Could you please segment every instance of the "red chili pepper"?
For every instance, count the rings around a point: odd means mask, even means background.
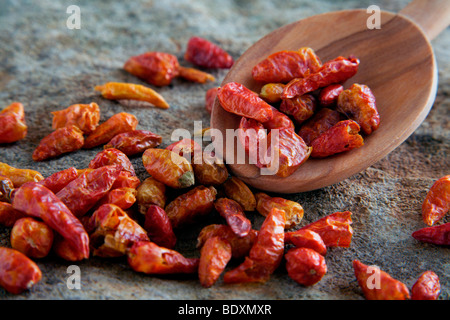
[[[267,130],[261,123],[256,120],[242,117],[239,125],[238,134],[239,140],[249,158],[250,163],[255,165],[259,167],[263,167],[264,153],[261,148],[267,141]]]
[[[309,248],[324,256],[327,252],[327,248],[323,240],[319,234],[311,230],[306,229],[302,229],[285,235],[285,244],[292,244],[299,248]]]
[[[15,102],[4,108],[0,113],[0,144],[5,143],[10,143],[18,141],[26,137],[28,129],[25,120],[25,114],[23,104]]]
[[[41,185],[35,182],[28,182],[17,189],[12,200],[13,208],[23,212],[30,216],[42,219],[45,223],[72,244],[75,249],[87,259],[89,256],[89,237],[80,221],[76,218],[64,203],[53,193],[48,189]]]
[[[125,155],[130,156],[137,154],[143,153],[146,149],[150,148],[154,148],[160,145],[162,141],[162,137],[149,131],[143,130],[135,130],[123,133],[117,135],[113,138],[105,145],[104,144],[104,149],[113,148],[117,149],[124,153]]]
[[[232,256],[232,251],[231,246],[228,241],[224,240],[219,237],[213,237],[207,239],[205,243],[201,249],[199,263],[198,273],[200,282],[203,287],[208,288],[212,286],[216,282],[230,260]]]
[[[50,190],[54,193],[58,192],[62,189],[69,183],[77,178],[78,178],[78,172],[76,168],[72,167],[69,168],[61,171],[59,171],[51,175],[43,180],[41,180],[38,182]]]
[[[282,97],[284,99],[292,98],[296,96],[300,96],[306,93],[314,91],[322,87],[325,87],[332,84],[343,82],[355,75],[357,72],[359,64],[359,60],[353,57],[347,59],[343,57],[338,57],[338,58],[328,61],[320,68],[315,72],[310,74],[303,78],[296,78],[289,82],[283,90]]]
[[[414,284],[411,290],[411,300],[437,300],[439,296],[441,288],[439,278],[433,271],[424,271],[420,276]]]
[[[422,216],[423,220],[427,225],[431,226],[435,223],[443,218],[448,212],[450,208],[450,175],[447,175],[434,182],[434,183],[429,190],[424,201],[422,205]]]
[[[274,129],[289,128],[295,130],[295,126],[292,120],[284,113],[279,111],[276,108],[272,107],[272,111],[273,115],[272,119],[263,123],[264,128],[268,129],[269,130]]]
[[[286,267],[289,277],[299,284],[306,286],[310,286],[315,284],[320,281],[327,272],[327,268],[324,257],[313,249],[307,248],[292,248],[285,254],[286,262]]]
[[[89,168],[95,169],[110,165],[120,165],[121,170],[129,172],[132,176],[136,176],[134,168],[131,162],[126,154],[119,150],[114,148],[108,148],[96,154],[96,156],[91,160],[89,164]]]
[[[306,95],[298,96],[288,99],[283,99],[280,105],[280,111],[288,115],[292,116],[295,122],[300,125],[301,124],[313,116],[317,108],[317,102],[313,95],[309,94],[304,94]]]
[[[233,65],[234,61],[233,59],[227,52],[217,45],[203,38],[199,37],[191,37],[188,42],[185,54],[184,59],[198,66],[208,68],[229,68]]]
[[[344,119],[343,115],[337,111],[327,108],[322,108],[314,115],[303,124],[298,132],[298,134],[305,142],[308,146],[311,146],[311,142],[336,124],[340,121]]]
[[[7,227],[13,227],[16,221],[22,218],[27,216],[26,214],[18,210],[14,209],[12,205],[10,203],[4,202],[0,202],[0,225]]]
[[[209,89],[208,89],[205,95],[205,108],[210,114],[212,111],[213,106],[214,104],[216,96],[217,98],[218,87],[214,87]]]
[[[150,205],[145,215],[144,228],[146,230],[150,240],[158,245],[169,249],[173,249],[176,243],[177,239],[175,234],[174,234],[170,220],[167,214],[164,209],[156,205]]]
[[[333,84],[324,88],[320,91],[318,99],[319,103],[322,107],[331,107],[336,105],[339,96],[342,91],[344,91],[344,87],[340,84]]]
[[[450,222],[445,224],[429,227],[423,228],[412,233],[412,237],[418,240],[423,242],[430,243],[438,245],[450,245]]]
[[[216,200],[214,204],[215,208],[219,213],[227,222],[227,223],[236,235],[240,237],[245,237],[250,231],[252,227],[250,220],[246,218],[245,214],[241,206],[235,201],[231,199],[225,198],[221,198]]]

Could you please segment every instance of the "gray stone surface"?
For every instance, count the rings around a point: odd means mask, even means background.
[[[220,84],[227,70],[213,70],[217,82],[201,85],[175,80],[171,86],[157,89],[172,106],[169,110],[128,106],[101,98],[93,89],[95,85],[109,81],[140,82],[120,68],[129,56],[152,50],[165,51],[176,55],[182,63],[185,46],[190,36],[202,36],[219,44],[237,58],[253,43],[267,33],[285,24],[319,13],[341,9],[364,8],[375,3],[385,10],[397,12],[407,4],[406,0],[335,1],[331,0],[309,1],[300,0],[246,1],[177,0],[151,1],[24,1],[2,0],[0,4],[0,104],[2,108],[15,100],[25,104],[29,134],[22,142],[0,147],[0,161],[22,168],[33,168],[46,176],[70,166],[84,168],[101,148],[79,151],[50,161],[34,163],[30,154],[42,138],[51,132],[51,111],[64,108],[72,104],[96,102],[101,106],[101,121],[120,111],[134,113],[140,121],[138,128],[150,130],[163,136],[163,146],[168,145],[173,128],[184,128],[193,131],[193,120],[202,120],[205,126],[209,126],[209,116],[204,107],[204,96],[207,89]],[[411,137],[385,158],[366,170],[338,184],[315,191],[287,196],[303,204],[305,211],[304,224],[337,211],[349,210],[353,212],[354,237],[350,249],[331,248],[326,256],[328,272],[321,282],[312,287],[302,287],[290,279],[282,265],[266,284],[224,285],[221,278],[211,289],[202,288],[196,277],[168,276],[148,276],[132,272],[124,259],[106,259],[94,258],[78,263],[81,270],[81,290],[69,290],[66,285],[68,263],[52,256],[36,261],[43,272],[42,281],[27,292],[13,297],[0,288],[0,299],[288,299],[364,299],[352,271],[352,259],[358,259],[367,264],[374,264],[411,287],[422,271],[432,270],[440,276],[442,288],[440,299],[448,300],[450,296],[450,252],[448,248],[419,243],[410,236],[412,232],[425,226],[421,220],[421,204],[428,189],[436,179],[448,174],[450,89],[450,30],[447,29],[432,42],[439,68],[439,86],[436,101],[426,120]],[[202,224],[185,229],[178,234],[177,250],[190,257],[199,256],[194,242]],[[81,30],[66,29],[66,7],[76,3],[81,9]],[[147,175],[138,156],[131,159],[140,178]],[[9,229],[0,227],[0,245],[9,246]],[[249,215],[257,228],[263,219],[255,213]],[[213,216],[204,225],[218,218]]]

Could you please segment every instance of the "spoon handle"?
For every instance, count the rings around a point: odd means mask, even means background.
[[[450,0],[414,0],[399,12],[399,14],[403,15],[413,20],[424,32],[430,41],[433,39],[446,28],[450,25]]]

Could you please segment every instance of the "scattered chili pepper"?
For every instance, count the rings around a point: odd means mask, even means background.
[[[298,134],[305,142],[309,146],[311,146],[311,142],[317,138],[340,121],[344,120],[343,115],[337,111],[329,108],[322,108],[303,124],[298,132]]]
[[[188,138],[184,138],[184,139],[174,142],[168,146],[167,145],[166,149],[176,153],[177,154],[183,157],[184,157],[191,162],[192,158],[198,153],[202,153],[202,147],[194,140]]]
[[[164,208],[166,204],[167,198],[166,192],[166,188],[164,184],[151,177],[147,178],[138,186],[137,191],[136,200],[137,198],[138,209],[141,214],[146,215],[146,214],[151,206],[154,205]]]
[[[5,176],[12,182],[15,188],[19,187],[27,182],[36,182],[44,179],[41,173],[37,171],[29,169],[17,168],[11,166],[5,163],[0,162],[0,175]]]
[[[68,261],[76,262],[77,261],[81,261],[85,259],[84,255],[73,246],[69,241],[62,237],[58,234],[55,234],[53,243],[52,250],[58,257]]]
[[[230,82],[219,88],[218,95],[217,95],[221,105],[225,110],[231,113],[253,119],[262,122],[268,121],[273,118],[272,108],[268,103],[261,99],[258,95],[241,84],[236,82]]]
[[[286,219],[285,228],[288,229],[299,225],[302,220],[304,214],[304,210],[302,206],[297,202],[289,200],[279,197],[271,197],[263,192],[259,192],[255,194],[256,202],[256,209],[259,213],[265,217],[268,215],[273,208],[276,208],[284,211],[285,217]]]
[[[247,185],[240,179],[233,176],[224,182],[222,186],[225,193],[227,197],[235,201],[240,204],[244,211],[254,211],[256,207],[256,199],[253,193]]]
[[[121,170],[129,172],[132,176],[136,176],[134,168],[130,160],[126,155],[126,154],[119,150],[114,148],[107,148],[97,153],[93,159],[89,162],[89,168],[94,169],[110,165],[116,165],[120,166]]]
[[[97,103],[93,102],[89,104],[75,104],[70,106],[65,109],[51,112],[53,116],[52,125],[52,129],[57,129],[62,128],[73,125],[77,126],[84,134],[88,135],[93,132],[98,125],[100,120],[100,109]]]
[[[233,269],[226,272],[223,277],[224,284],[252,283],[263,283],[267,282],[270,278],[270,272],[266,269],[264,265],[258,263],[247,256],[246,256],[244,261],[237,267]]]
[[[162,141],[162,137],[149,131],[143,130],[135,130],[119,134],[114,137],[105,145],[103,149],[114,148],[119,150],[128,156],[130,156],[143,153],[146,149],[150,148],[154,148],[160,145]]]
[[[352,120],[344,120],[339,122],[311,142],[312,151],[311,156],[313,158],[324,158],[339,153],[345,152],[357,148],[361,147],[365,144],[363,138],[359,133],[360,129],[359,124]]]
[[[213,107],[217,94],[219,87],[214,87],[207,90],[205,96],[205,108],[210,114],[212,111]]]
[[[12,205],[10,203],[4,202],[0,202],[0,225],[7,227],[13,227],[16,221],[27,216],[26,214],[18,210],[14,209]]]
[[[439,278],[435,272],[431,271],[424,271],[419,277],[412,287],[411,290],[411,300],[437,300],[439,296],[441,288]]]
[[[358,123],[362,130],[366,134],[370,134],[374,131],[377,130],[380,124],[380,117],[376,105],[376,100],[374,95],[368,86],[354,83],[349,89],[342,91],[338,98],[337,105],[337,110]]]
[[[25,113],[24,108],[22,104],[18,102],[14,102],[2,110],[0,112],[0,144],[5,143],[9,143],[16,142],[25,138],[27,134],[28,128],[25,121]]]
[[[168,109],[170,106],[162,96],[154,90],[148,87],[142,85],[131,83],[108,82],[102,85],[95,86],[94,90],[101,92],[101,94],[104,98],[112,100],[122,100],[120,99],[143,101],[147,102],[158,108],[164,109]]]
[[[223,49],[217,45],[206,39],[199,37],[191,37],[188,42],[185,54],[184,55],[184,59],[198,66],[208,68],[225,68],[223,69],[231,68],[234,62],[233,58]]]
[[[304,95],[295,97],[287,99],[282,99],[280,106],[280,111],[288,115],[292,116],[296,124],[301,124],[313,116],[317,109],[317,102],[313,95],[309,94]]]
[[[444,224],[420,229],[412,233],[412,237],[419,241],[439,245],[450,245],[450,222]]]
[[[110,189],[110,191],[97,202],[95,206],[99,207],[104,204],[113,204],[124,210],[131,208],[136,201],[137,191],[133,188],[124,187],[122,188]]]
[[[151,241],[160,246],[171,249],[175,247],[177,239],[172,227],[171,222],[167,214],[164,209],[156,205],[150,205],[145,215],[144,227]]]
[[[174,229],[178,228],[191,223],[204,216],[209,214],[214,209],[214,202],[218,191],[213,187],[206,187],[200,185],[177,197],[168,204],[165,209]]]
[[[55,194],[65,187],[69,183],[77,178],[78,178],[78,171],[75,167],[70,167],[70,168],[60,171],[54,173],[48,177],[43,180],[41,180],[38,182],[50,190]]]
[[[23,212],[30,216],[42,219],[47,225],[71,243],[72,246],[85,258],[89,258],[89,238],[83,226],[80,222],[60,199],[48,189],[41,185],[35,182],[28,182],[17,189],[12,200],[13,208]]]
[[[177,57],[171,54],[162,52],[147,52],[142,54],[129,58],[124,65],[124,70],[137,77],[155,86],[165,86],[170,84],[174,78],[178,76],[179,70],[179,63]]]
[[[340,84],[332,84],[322,89],[319,94],[318,99],[320,106],[325,107],[332,107],[336,106],[338,98],[341,92],[344,91],[344,87]]]
[[[303,247],[301,248],[295,248],[289,249],[285,256],[287,273],[288,271],[288,276],[296,282],[304,286],[310,286],[319,282],[327,272],[326,262],[324,256],[312,249]]]
[[[141,241],[139,242],[135,242],[127,253],[128,257],[128,263],[133,270],[148,274],[167,274],[186,273],[188,274],[197,273],[199,263],[199,259],[195,258],[187,258],[178,252],[177,251],[159,246],[152,242],[145,242]]]
[[[52,229],[42,222],[30,217],[25,217],[16,221],[11,231],[10,242],[11,240],[11,247],[21,252],[31,258],[42,258],[47,256],[52,247],[54,235]]]
[[[266,83],[261,89],[259,95],[262,99],[269,103],[277,103],[281,101],[281,95],[284,89],[285,85],[286,84],[280,83]]]
[[[186,159],[176,153],[166,149],[148,149],[143,153],[142,158],[143,164],[147,172],[154,178],[170,187],[179,189],[180,188],[187,188],[195,184],[195,178],[192,166]]]
[[[205,243],[201,248],[198,271],[199,277],[200,282],[203,287],[208,288],[214,285],[224,270],[226,266],[230,260],[232,256],[232,250],[231,246],[227,241],[222,239],[219,237],[213,237],[207,239]]]
[[[179,68],[179,72],[178,76],[185,79],[189,81],[203,84],[209,81],[215,81],[215,77],[213,75],[197,69],[193,68],[184,67],[180,66]]]
[[[20,252],[16,250],[4,247],[0,247],[0,286],[4,288],[7,291],[13,294],[19,294],[26,290],[31,289],[34,285],[40,281],[42,277],[42,273],[36,263]]]
[[[297,78],[290,81],[283,90],[282,97],[284,99],[292,98],[296,96],[300,96],[307,93],[332,84],[344,82],[356,74],[360,63],[358,59],[354,57],[347,59],[343,57],[339,57],[326,62],[316,71],[302,78]]]
[[[137,118],[133,115],[125,112],[121,112],[112,116],[107,120],[98,126],[96,128],[91,134],[86,137],[83,147],[87,149],[95,147],[108,142],[115,136],[121,133],[127,132],[135,130],[138,123]]]
[[[192,165],[195,177],[195,181],[199,184],[210,186],[217,186],[223,184],[227,179],[229,175],[228,171],[224,163],[219,160],[215,157],[208,153],[204,152],[202,156],[201,160],[196,161],[195,157]]]
[[[11,200],[11,195],[14,189],[14,185],[12,181],[7,176],[1,175],[0,176],[0,201],[3,202],[8,202],[8,204]]]
[[[286,83],[296,78],[302,78],[317,71],[322,65],[322,64],[319,58],[315,53],[313,49],[307,47],[303,47],[296,51],[289,51],[285,50],[273,53],[253,67],[252,74],[253,79],[265,83]]]
[[[425,223],[430,226],[442,219],[448,212],[450,208],[450,175],[447,175],[435,181],[429,190],[422,204],[422,218]]]
[[[377,267],[371,271],[368,266],[362,263],[358,260],[354,260],[353,263],[354,272],[357,280],[362,290],[364,295],[367,300],[405,300],[410,299],[410,294],[408,288],[401,282],[393,278],[387,273]]]
[[[219,213],[226,221],[234,233],[240,237],[245,237],[249,233],[252,228],[251,221],[246,217],[244,212],[242,208],[238,203],[231,199],[225,198],[220,198],[215,201],[214,206]]]
[[[287,237],[285,235],[285,243],[294,245],[295,247],[302,248],[307,248],[311,249],[315,251],[323,256],[327,253],[327,248],[325,244],[319,234],[311,230],[303,229],[291,234]]]
[[[122,170],[119,174],[117,178],[113,183],[113,184],[110,189],[126,188],[124,187],[136,189],[140,184],[140,180],[137,176],[133,176],[130,172]],[[90,169],[88,170],[92,170],[94,169]]]

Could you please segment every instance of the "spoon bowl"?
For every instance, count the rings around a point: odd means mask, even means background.
[[[280,193],[296,193],[314,190],[337,183],[365,169],[383,158],[411,135],[424,120],[432,107],[437,92],[437,69],[432,47],[428,41],[447,26],[449,20],[441,21],[439,30],[433,29],[424,30],[405,15],[380,11],[381,24],[379,29],[368,29],[367,20],[370,15],[365,10],[359,9],[326,13],[304,19],[282,27],[265,36],[248,49],[235,63],[223,80],[222,85],[232,81],[237,82],[258,93],[263,84],[253,80],[251,73],[252,67],[271,54],[283,50],[297,50],[301,47],[311,47],[323,62],[339,56],[356,56],[360,61],[358,73],[344,84],[344,89],[355,83],[365,84],[370,87],[375,96],[381,121],[378,129],[364,139],[364,146],[323,159],[309,159],[290,176],[284,178],[273,175],[261,175],[260,169],[248,162],[238,164],[237,145],[234,149],[234,155],[226,154],[227,163],[233,174],[257,189]],[[219,129],[226,141],[226,129],[238,129],[240,117],[224,110],[216,98],[211,117],[211,128]],[[415,1],[414,6],[404,8],[405,12],[411,13],[423,1]],[[214,142],[219,155],[225,156],[225,147]]]

